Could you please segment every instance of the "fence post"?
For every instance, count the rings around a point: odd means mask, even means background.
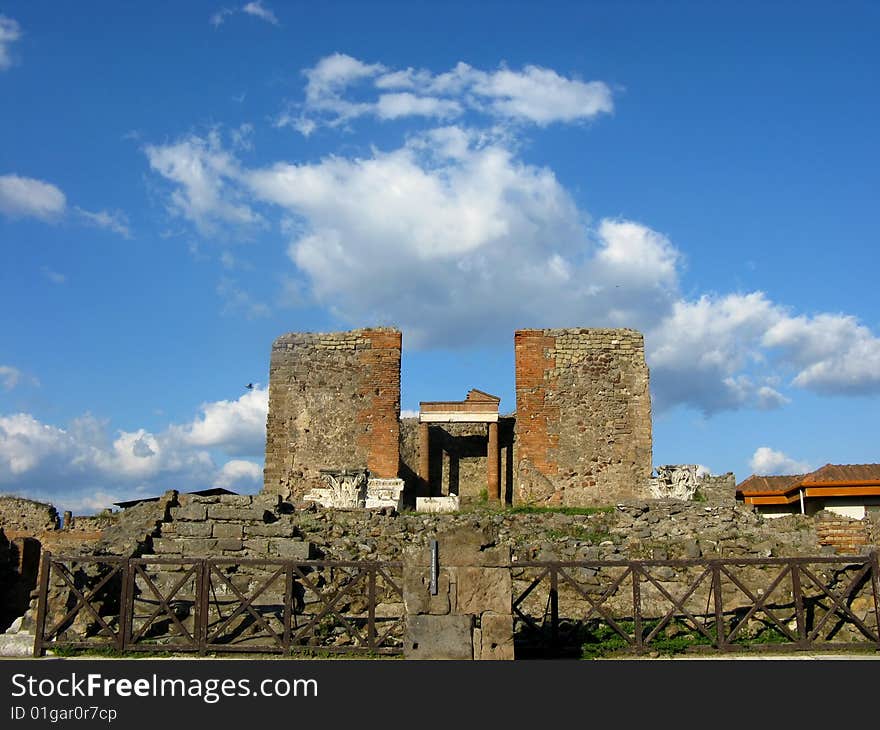
[[[551,585],[550,592],[551,630],[551,638],[552,646],[554,650],[558,648],[559,638],[559,619],[558,596],[558,574],[557,572],[558,566],[554,564],[550,570]]]
[[[134,573],[131,569],[131,559],[126,559],[122,566],[122,584],[120,592],[119,623],[117,641],[117,649],[122,652],[127,648],[130,635],[130,628],[131,616],[134,607],[129,605],[130,599],[133,603],[133,586],[129,584],[133,581]]]
[[[293,607],[293,566],[291,562],[287,561],[285,567],[285,584],[284,603],[283,626],[283,645],[285,652],[290,652],[292,615]]]
[[[199,561],[200,571],[198,587],[197,602],[198,607],[196,632],[198,653],[203,655],[206,651],[208,627],[208,604],[210,585],[210,566],[207,559],[203,558]]]
[[[368,643],[368,647],[372,650],[376,649],[376,629],[375,620],[376,598],[376,566],[370,566],[368,574],[368,625],[367,629]]]
[[[631,563],[630,567],[632,575],[632,590],[633,608],[634,630],[634,636],[636,648],[636,652],[640,654],[644,652],[644,646],[642,624],[640,586],[640,565],[636,563]]]
[[[715,611],[716,631],[716,647],[720,650],[727,648],[726,634],[724,626],[723,615],[723,605],[720,564],[716,561],[712,561],[714,607]]]
[[[798,562],[792,561],[790,565],[790,573],[792,584],[793,600],[794,598],[799,644],[804,648],[808,648],[809,643],[807,637],[806,617],[804,613],[803,594],[800,579],[800,567]]]
[[[40,569],[40,577],[35,637],[33,652],[34,657],[42,657],[44,652],[43,646],[46,622],[48,590],[52,556],[50,551],[44,551],[42,554],[42,563]]]
[[[875,618],[876,622],[875,629],[876,629],[878,650],[880,650],[880,559],[878,559],[879,551],[873,550],[870,556],[872,580]]]

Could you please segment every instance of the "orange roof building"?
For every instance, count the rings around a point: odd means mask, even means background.
[[[751,475],[737,486],[735,498],[756,507],[765,516],[781,516],[794,513],[813,514],[824,509],[861,520],[869,512],[880,511],[880,464],[843,465],[827,464],[816,471],[803,475],[771,476]]]

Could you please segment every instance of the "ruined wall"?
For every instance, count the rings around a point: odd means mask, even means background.
[[[487,423],[433,423],[429,427],[430,461],[430,493],[425,493],[417,478],[419,455],[418,418],[401,419],[400,438],[401,476],[407,483],[407,503],[414,504],[414,499],[410,502],[409,495],[421,497],[458,494],[465,502],[480,500],[487,487]],[[513,487],[514,429],[515,417],[500,417],[498,423],[501,490],[506,502],[510,503]]]
[[[39,532],[56,529],[59,525],[59,520],[57,510],[53,505],[10,495],[0,496],[0,526],[10,538],[19,535],[33,535]]]
[[[281,336],[273,343],[270,363],[269,406],[263,492],[298,497],[313,488],[326,486],[318,471],[323,468],[341,469],[366,468],[376,477],[397,477],[399,457],[398,445],[399,431],[401,332],[390,327],[331,333],[292,333]]]
[[[735,502],[736,482],[733,472],[728,472],[722,475],[705,475],[699,479],[698,492],[707,502],[714,503],[731,503]]]
[[[620,500],[647,496],[647,482],[652,470],[651,414],[648,378],[642,334],[630,329],[546,329],[515,332],[517,418],[516,427],[517,448],[514,499],[518,503],[554,503],[568,505],[608,505]]]

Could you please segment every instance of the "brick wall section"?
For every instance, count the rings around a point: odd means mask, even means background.
[[[516,432],[517,453],[515,502],[584,505],[612,504],[617,501],[647,496],[647,480],[651,473],[651,409],[643,337],[639,332],[627,329],[579,329],[519,330],[515,335],[517,415]]]
[[[870,525],[867,521],[850,518],[826,511],[822,511],[816,515],[815,522],[817,538],[819,545],[833,547],[838,554],[859,554],[868,550],[872,540],[869,531]]]
[[[398,469],[401,333],[390,327],[331,333],[292,333],[281,336],[273,343],[270,364],[269,405],[264,481],[264,492],[297,497],[317,486],[325,486],[318,471],[323,468],[367,468],[377,477],[396,477]]]

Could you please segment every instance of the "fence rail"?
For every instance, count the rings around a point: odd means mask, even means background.
[[[55,556],[46,552],[40,577],[35,656],[42,656],[47,649],[112,649],[116,651],[290,653],[305,652],[398,654],[402,652],[403,602],[399,563],[196,558],[132,559],[105,557]]]
[[[756,649],[797,650],[872,648],[880,651],[880,571],[877,552],[862,556],[633,561],[543,562],[514,563],[514,594],[513,607],[517,656],[554,656],[580,655],[606,648],[642,653],[669,648],[731,652]]]
[[[401,563],[197,558],[138,558],[56,556],[45,552],[40,578],[34,656],[42,656],[47,649],[109,649],[128,652],[257,653],[325,652],[403,654],[405,619]],[[869,648],[880,651],[880,567],[877,552],[860,556],[628,561],[520,562],[512,563],[514,638],[517,656],[582,656],[609,648],[641,654],[670,648],[730,652],[755,649],[800,650]]]

